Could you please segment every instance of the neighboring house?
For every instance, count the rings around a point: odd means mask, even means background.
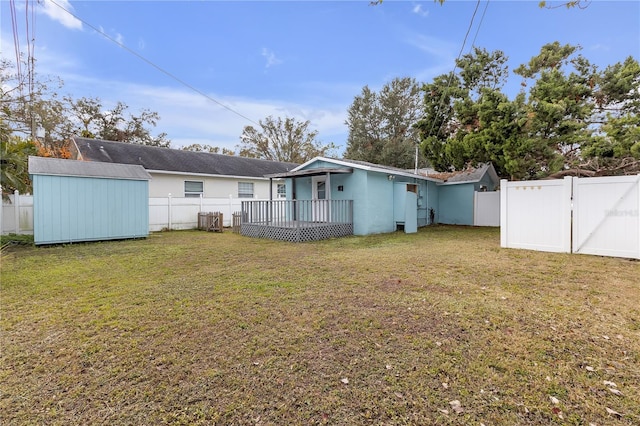
[[[363,235],[392,232],[402,228],[407,232],[416,232],[418,227],[427,225],[436,220],[438,209],[438,179],[415,174],[404,170],[360,161],[334,159],[317,157],[288,172],[270,175],[270,177],[287,179],[287,201],[243,203],[243,220],[242,231],[244,235],[299,241],[345,235],[347,230],[356,235]]]
[[[430,178],[431,177],[440,179],[444,181],[438,184],[438,198],[439,210],[438,223],[445,224],[468,225],[474,225],[474,192],[496,191],[498,189],[500,180],[492,164],[490,163],[480,164],[477,168],[472,168],[458,172],[429,174]]]
[[[175,197],[228,198],[264,199],[285,197],[285,185],[283,180],[266,178],[265,175],[287,172],[295,168],[298,164],[202,152],[197,152],[77,137],[74,137],[72,147],[77,160],[107,163],[117,163],[143,166],[152,178],[149,183],[149,197],[166,197],[170,194]]]

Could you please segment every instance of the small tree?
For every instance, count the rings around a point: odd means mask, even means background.
[[[0,184],[2,188],[2,198],[6,199],[8,195],[17,190],[21,193],[27,193],[31,192],[31,182],[28,171],[28,157],[37,155],[37,148],[32,142],[9,135],[5,124],[0,120]]]
[[[241,143],[238,147],[240,156],[295,163],[303,163],[315,157],[329,155],[336,148],[333,143],[323,144],[316,140],[318,131],[309,130],[310,121],[301,122],[289,117],[283,119],[270,116],[259,121],[260,129],[249,126],[244,127],[241,137]]]
[[[423,105],[419,86],[413,78],[397,78],[384,85],[379,93],[375,93],[365,86],[349,108],[346,122],[349,132],[345,154],[346,158],[402,168],[413,168],[415,164],[415,153],[416,147],[419,143],[419,134],[415,126],[423,112]],[[420,154],[419,162],[422,166],[425,162],[424,155]]]

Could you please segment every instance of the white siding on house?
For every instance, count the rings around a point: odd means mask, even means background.
[[[155,171],[149,171],[152,178],[149,182],[149,197],[165,197],[169,194],[175,197],[184,197],[184,181],[202,181],[204,185],[203,198],[238,198],[238,182],[250,182],[254,184],[254,199],[269,199],[269,179],[246,178],[236,177],[215,177],[203,175],[189,174],[185,174],[163,173]],[[273,197],[277,199],[277,184],[285,181],[273,179]]]

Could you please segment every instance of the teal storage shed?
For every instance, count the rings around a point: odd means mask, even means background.
[[[38,157],[29,157],[29,171],[33,184],[34,206],[34,241],[36,245],[148,237],[149,231],[149,182],[150,176],[142,166],[134,165],[88,162],[62,159]]]

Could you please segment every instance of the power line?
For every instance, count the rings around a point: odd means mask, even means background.
[[[104,37],[138,58],[167,76],[200,95],[233,113],[258,126],[260,126],[260,124],[248,117],[228,106],[208,95],[185,81],[146,58],[122,43],[113,38],[98,28],[89,23],[65,8],[53,0],[47,0],[98,33]]]
[[[449,78],[446,89],[442,93],[438,106],[437,111],[440,111],[443,106],[445,96],[451,86],[455,70],[457,67],[457,63],[461,56],[467,41],[470,32],[473,26],[473,23],[480,4],[481,0],[477,0],[477,2],[469,25],[464,38],[462,45],[455,62],[452,70],[449,75]],[[430,127],[429,134],[431,135],[433,131],[435,124],[435,119],[433,119],[431,129]],[[436,135],[440,132],[444,123],[444,119],[437,131]],[[478,32],[481,25],[479,25],[477,30]],[[485,11],[486,13],[486,6]],[[488,0],[487,3],[488,6]],[[483,15],[484,18],[484,12]]]
[[[15,0],[10,0],[10,12],[12,24],[12,29],[14,41],[14,47],[16,59],[16,65],[17,77],[20,93],[22,96],[22,72],[20,52],[20,41],[18,33],[18,27],[16,13],[15,4]]]
[[[483,22],[489,3],[489,0],[487,0],[479,23],[475,33],[474,37],[470,50],[475,46],[476,39]]]

